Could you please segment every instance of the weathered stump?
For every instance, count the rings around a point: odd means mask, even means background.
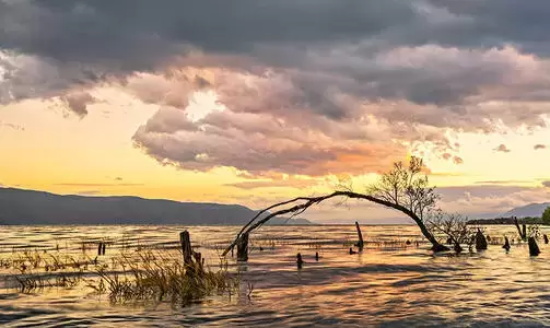
[[[528,243],[530,256],[537,256],[540,254],[540,250],[538,246],[534,237],[529,237],[528,239]]]
[[[355,254],[358,252],[354,251],[352,247],[349,248],[349,253],[350,255]]]
[[[102,255],[105,255],[106,253],[106,243],[103,243],[102,246]]]
[[[525,241],[527,238],[527,228],[526,224],[523,224],[522,227],[522,239]]]
[[[454,250],[457,255],[459,255],[463,250],[463,249],[460,245],[459,243],[454,243]]]
[[[304,261],[303,260],[301,253],[297,253],[296,262],[297,263],[297,267],[298,269],[302,269]]]
[[[479,228],[476,234],[475,239],[476,250],[478,251],[482,250],[486,250],[488,245],[487,244],[487,240]]]
[[[511,246],[507,237],[505,235],[504,239],[505,237],[505,242],[503,246],[501,247],[507,251],[509,251],[511,247]]]
[[[356,245],[359,249],[361,251],[363,250],[364,244],[363,236],[361,230],[359,223],[356,220],[355,224],[358,236],[358,241]]]
[[[249,238],[248,234],[244,233],[243,233],[239,238],[237,242],[237,260],[240,261],[245,261],[245,263],[248,259],[248,242]]]
[[[547,235],[545,234],[543,235],[544,243],[547,244],[549,243],[549,239]]]
[[[315,260],[318,261],[319,261],[319,254],[317,251],[315,254]]]
[[[193,263],[193,253],[191,245],[190,237],[189,232],[186,230],[180,233],[180,241],[183,257],[184,266],[187,268],[191,268]]]
[[[98,245],[98,256],[103,255],[105,255],[105,244],[103,242],[99,242]]]
[[[526,227],[524,223],[523,228],[523,232],[522,229],[520,227],[517,217],[514,217],[514,223],[518,231],[518,233],[520,237],[520,239],[525,241],[527,237],[526,236]]]

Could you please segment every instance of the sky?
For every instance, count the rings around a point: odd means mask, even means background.
[[[351,181],[354,189],[360,192],[396,161],[405,161],[414,155],[424,158],[432,184],[438,187],[442,209],[475,217],[492,216],[529,203],[550,201],[550,43],[548,39],[550,4],[547,0],[261,0],[180,0],[54,1],[0,0],[0,185],[66,194],[95,195],[133,195],[142,197],[241,204],[256,209],[299,195],[313,196],[332,191],[342,181]],[[407,221],[398,214],[367,203],[335,202],[314,208],[304,216],[318,222],[346,222],[386,223]]]

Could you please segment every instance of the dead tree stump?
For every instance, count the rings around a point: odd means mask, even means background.
[[[527,228],[526,224],[522,224],[522,237],[524,241],[527,239]]]
[[[190,237],[189,232],[186,230],[180,233],[180,241],[183,257],[184,266],[187,268],[191,268],[193,263],[193,253],[191,245]]]
[[[514,217],[514,223],[517,229],[521,240],[526,241],[527,238],[526,233],[526,226],[524,223],[523,228],[523,232],[522,229],[520,227],[517,217]]]
[[[457,255],[459,255],[463,250],[463,249],[459,243],[457,242],[455,242],[454,245],[454,250]]]
[[[244,233],[243,233],[239,238],[237,242],[237,260],[240,261],[245,261],[245,263],[248,259],[248,242],[249,238],[248,234]]]
[[[507,251],[509,251],[511,247],[509,241],[507,237],[505,235],[504,239],[505,237],[505,242],[503,246],[501,247]]]
[[[549,239],[547,235],[545,234],[543,235],[544,243],[547,244],[549,243]]]
[[[479,228],[478,230],[475,237],[476,250],[478,251],[482,250],[486,250],[488,245],[487,244],[487,240]]]
[[[319,254],[317,251],[315,254],[315,260],[318,261],[319,261]]]
[[[537,256],[540,254],[540,250],[538,246],[534,237],[529,237],[528,239],[528,243],[530,256]]]
[[[361,230],[359,223],[356,220],[355,224],[358,236],[358,241],[356,245],[359,249],[361,251],[363,250],[364,244],[363,236]]]
[[[302,269],[304,261],[303,260],[301,253],[297,253],[296,259],[297,267],[298,269]]]
[[[99,256],[101,255],[105,255],[105,247],[106,249],[105,243],[101,242],[99,242],[98,245],[98,251],[97,255]]]
[[[204,260],[201,253],[193,251],[191,243],[190,236],[189,232],[186,230],[180,233],[180,242],[182,251],[183,259],[183,264],[187,275],[202,275],[204,272]]]

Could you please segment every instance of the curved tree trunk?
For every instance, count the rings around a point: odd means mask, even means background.
[[[350,191],[337,191],[328,195],[316,197],[299,197],[286,201],[275,204],[262,210],[243,227],[234,240],[221,255],[225,256],[230,250],[234,248],[241,235],[248,234],[274,217],[287,214],[298,215],[302,213],[313,205],[335,197],[347,197],[353,199],[362,199],[376,203],[399,211],[410,217],[418,226],[423,235],[432,245],[431,249],[435,252],[448,251],[449,248],[439,243],[435,237],[431,234],[420,217],[409,209],[399,204],[393,203],[370,195],[362,194]],[[281,209],[271,213],[269,211],[285,205],[293,204],[297,202],[303,202],[289,208]],[[263,218],[259,219],[263,214],[268,214]]]

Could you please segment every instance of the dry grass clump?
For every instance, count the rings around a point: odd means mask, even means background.
[[[238,279],[227,272],[227,263],[222,263],[219,270],[213,271],[201,264],[185,268],[180,251],[156,251],[137,249],[132,251],[124,251],[110,257],[98,256],[93,258],[76,254],[61,254],[57,251],[52,252],[27,250],[21,253],[13,253],[8,257],[0,258],[0,269],[10,273],[1,276],[9,285],[23,293],[40,292],[53,288],[72,288],[87,285],[97,293],[108,294],[111,301],[123,303],[133,301],[168,301],[186,304],[198,301],[206,296],[216,294],[233,294],[238,287]]]
[[[160,253],[149,252],[139,253],[139,258],[124,256],[117,258],[118,264],[122,269],[122,273],[114,272],[108,272],[103,269],[96,271],[101,279],[89,285],[99,293],[108,293],[113,302],[123,302],[141,300],[166,300],[186,304],[198,301],[206,296],[214,294],[231,294],[238,288],[238,280],[228,274],[226,270],[212,271],[197,265],[185,267],[180,260],[164,256]]]

